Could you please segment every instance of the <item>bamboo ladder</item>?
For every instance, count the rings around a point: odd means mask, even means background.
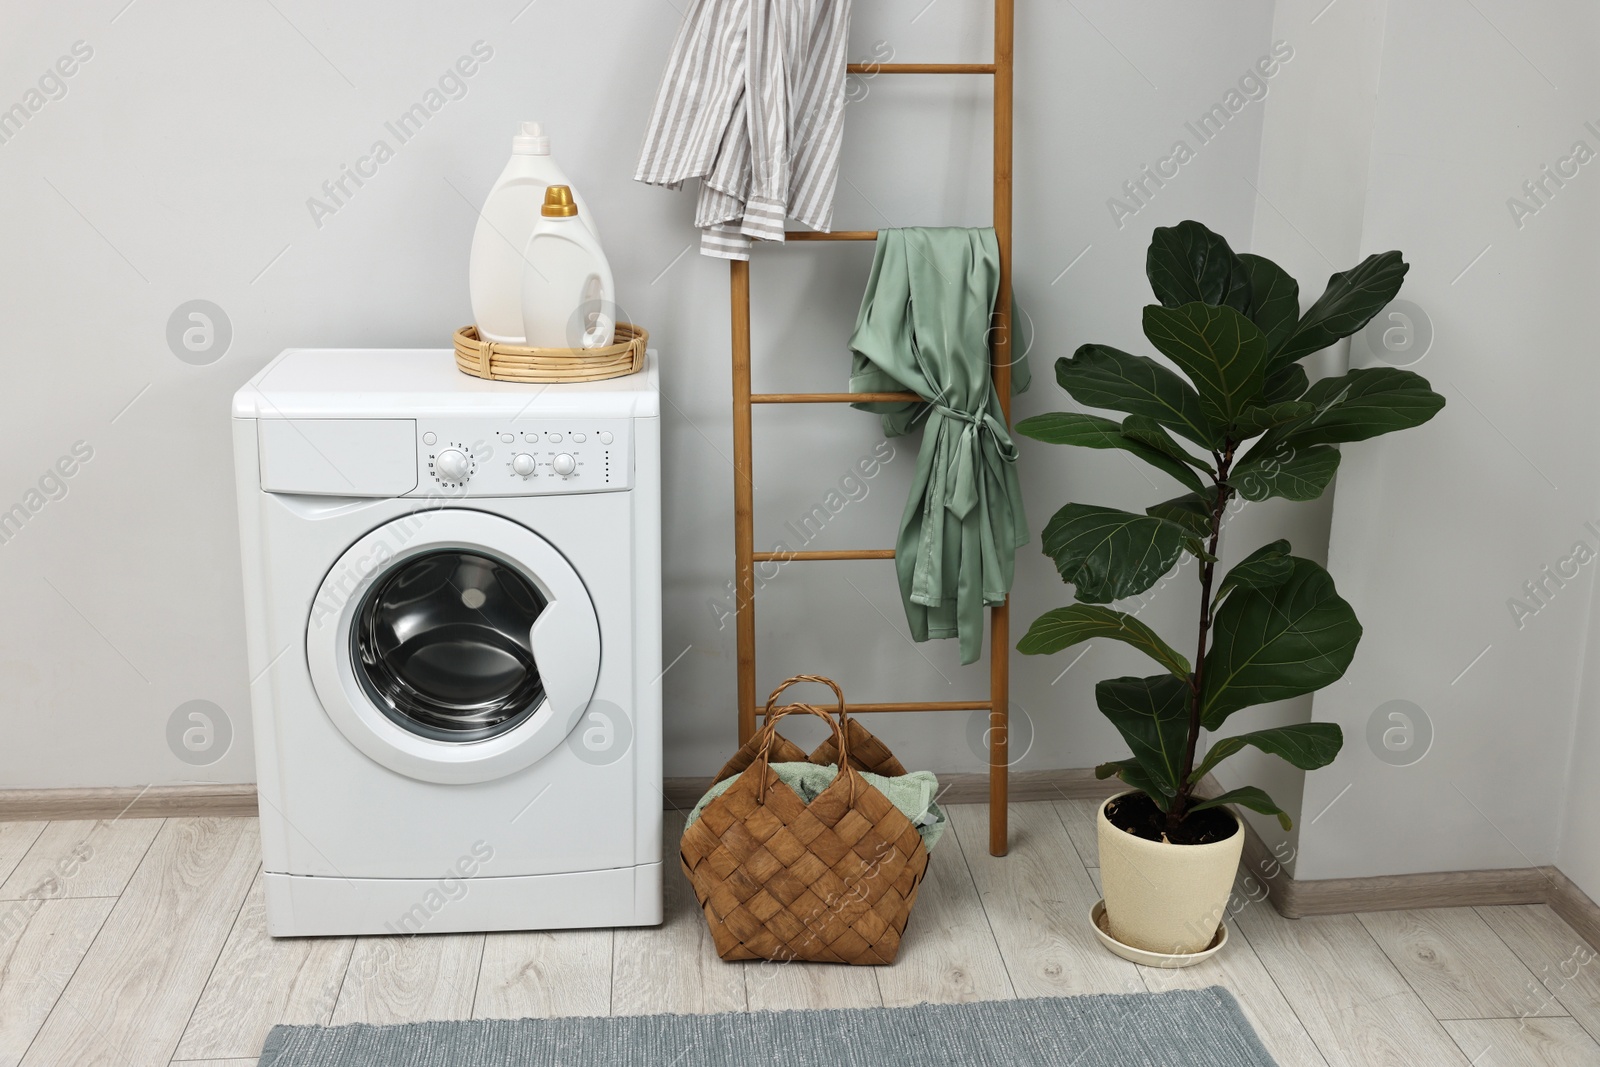
[[[749,261],[731,261],[737,675],[739,737],[741,745],[754,734],[761,707],[756,698],[754,598],[756,562],[894,559],[893,548],[774,553],[754,551],[753,515],[752,406],[756,404],[832,404],[922,400],[914,393],[751,393],[751,325]],[[848,65],[851,73],[901,75],[984,75],[993,76],[993,226],[998,238],[1000,273],[991,352],[992,379],[1008,426],[1011,403],[1012,154],[1014,35],[1014,0],[995,0],[994,63],[982,64],[903,63]],[[1009,616],[1007,603],[990,608],[990,683],[988,700],[974,701],[863,703],[848,706],[854,713],[989,711],[990,853],[1004,856],[1008,847],[1007,791],[1008,783]],[[877,231],[803,232],[787,232],[790,241],[876,241]]]

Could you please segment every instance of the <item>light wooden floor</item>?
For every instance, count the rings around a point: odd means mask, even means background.
[[[264,933],[256,825],[249,818],[0,823],[0,1066],[241,1067],[253,1063],[271,1024],[740,1010],[858,1006],[1225,986],[1233,992],[1282,1066],[1360,1064],[1494,1067],[1600,1065],[1600,965],[1571,929],[1543,905],[1379,913],[1288,921],[1263,904],[1248,905],[1233,919],[1231,944],[1215,960],[1183,972],[1150,971],[1109,956],[1093,939],[1085,919],[1098,895],[1091,800],[1014,805],[1010,857],[987,855],[985,807],[955,806],[954,826],[935,853],[897,965],[886,969],[722,963],[714,955],[685,881],[671,864],[664,927],[615,931],[272,941]],[[669,836],[682,829],[679,816],[668,818]]]

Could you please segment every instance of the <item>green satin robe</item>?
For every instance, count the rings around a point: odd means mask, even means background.
[[[1002,604],[1013,583],[1015,549],[1029,542],[1013,443],[992,385],[989,345],[991,318],[999,283],[999,251],[994,229],[920,228],[880,230],[873,266],[852,339],[851,392],[914,391],[929,403],[857,404],[859,408],[881,414],[886,436],[900,436],[922,423],[924,435],[913,486],[896,543],[896,565],[910,632],[916,641],[959,637],[962,663],[976,662],[982,651],[985,606]],[[1025,357],[1013,367],[1013,391],[1023,391],[1030,381]]]

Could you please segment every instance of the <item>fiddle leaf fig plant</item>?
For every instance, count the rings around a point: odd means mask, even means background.
[[[1020,421],[1016,431],[1043,442],[1125,451],[1173,478],[1186,492],[1137,513],[1075,502],[1060,508],[1043,531],[1042,544],[1078,602],[1040,615],[1016,646],[1025,654],[1050,654],[1099,637],[1125,642],[1149,656],[1165,673],[1103,680],[1094,689],[1099,709],[1121,733],[1132,754],[1096,768],[1101,779],[1115,775],[1150,798],[1173,834],[1189,814],[1231,803],[1276,816],[1288,830],[1289,816],[1259,787],[1242,787],[1208,799],[1194,793],[1201,780],[1223,760],[1251,746],[1308,771],[1331,763],[1344,743],[1340,727],[1326,723],[1289,725],[1222,737],[1201,752],[1201,732],[1216,733],[1239,709],[1313,692],[1339,680],[1351,662],[1363,629],[1321,565],[1292,554],[1288,541],[1267,543],[1221,575],[1216,552],[1230,501],[1315,500],[1329,485],[1341,460],[1340,445],[1423,424],[1446,404],[1421,375],[1392,367],[1361,369],[1311,383],[1300,360],[1363,328],[1397,293],[1409,267],[1397,250],[1378,254],[1331,278],[1322,296],[1301,314],[1297,282],[1269,259],[1233,252],[1222,237],[1193,220],[1154,230],[1146,271],[1158,302],[1143,308],[1143,333],[1166,362],[1091,343],[1056,361],[1057,382],[1080,405],[1122,413],[1121,420],[1080,412],[1051,412]],[[1197,560],[1201,594],[1193,661],[1136,617],[1106,605],[1150,589],[1186,552]]]

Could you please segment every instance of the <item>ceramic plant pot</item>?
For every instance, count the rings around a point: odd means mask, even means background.
[[[1224,840],[1200,845],[1179,845],[1148,840],[1118,829],[1107,819],[1106,808],[1114,797],[1101,804],[1097,816],[1100,867],[1108,933],[1122,944],[1168,956],[1200,953],[1213,944],[1227,908],[1244,841],[1242,826]],[[1237,816],[1223,808],[1237,824]]]

